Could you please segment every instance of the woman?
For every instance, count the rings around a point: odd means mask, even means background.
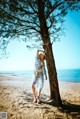
[[[34,98],[33,103],[38,103],[39,105],[40,101],[40,97],[41,91],[43,87],[44,81],[44,75],[45,73],[45,77],[47,81],[46,69],[45,71],[45,65],[44,61],[46,58],[45,52],[42,50],[37,50],[37,54],[35,62],[35,66],[34,75],[32,86],[33,94],[34,94]],[[38,87],[38,96],[36,96],[36,84]]]

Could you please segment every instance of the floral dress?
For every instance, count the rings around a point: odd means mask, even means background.
[[[44,61],[40,60],[38,56],[36,56],[35,62],[35,66],[33,80],[32,85],[37,86],[40,91],[43,87],[44,83],[44,74],[46,76],[45,63]]]

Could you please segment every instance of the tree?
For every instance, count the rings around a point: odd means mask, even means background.
[[[80,3],[76,0],[1,0],[0,3],[0,33],[2,40],[0,40],[0,48],[5,50],[7,46],[11,39],[14,39],[15,37],[19,37],[23,40],[32,44],[26,47],[28,47],[37,46],[38,42],[43,44],[43,47],[46,53],[46,59],[48,72],[50,85],[50,99],[53,100],[53,104],[57,105],[58,106],[62,104],[62,103],[59,91],[58,81],[56,68],[52,48],[53,41],[55,41],[59,38],[60,34],[63,29],[63,24],[65,15],[67,14],[69,10],[78,10],[80,7]]]

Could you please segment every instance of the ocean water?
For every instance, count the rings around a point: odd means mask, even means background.
[[[62,70],[57,70],[57,74],[59,82],[60,81],[73,82],[80,82],[80,69],[66,69]],[[33,75],[33,71],[31,70],[27,71],[0,71],[0,75],[4,74],[16,76],[19,76],[28,78],[32,78]]]
[[[73,82],[80,82],[80,69],[66,69],[64,70],[58,70],[57,73],[59,81]]]

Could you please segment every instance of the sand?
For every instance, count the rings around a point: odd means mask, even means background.
[[[80,83],[64,82],[59,82],[59,85],[60,93],[63,105],[63,108],[58,108],[54,106],[50,105],[46,103],[45,102],[46,99],[49,98],[49,81],[47,80],[44,85],[41,96],[41,100],[42,100],[41,104],[34,104],[32,103],[33,99],[33,95],[31,87],[31,79],[27,78],[20,77],[13,75],[14,76],[6,75],[0,75],[0,112],[7,112],[7,119],[80,119]]]

